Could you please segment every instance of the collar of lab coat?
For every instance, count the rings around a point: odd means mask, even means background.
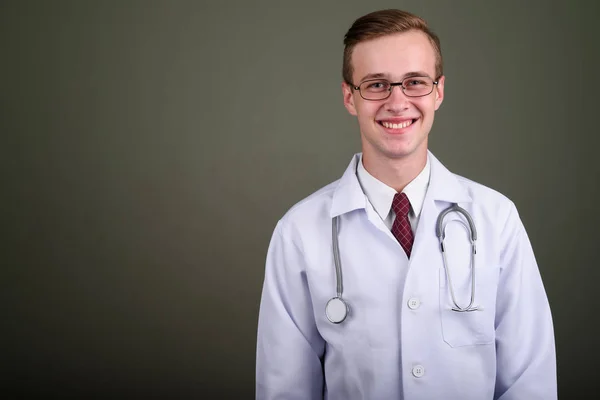
[[[332,203],[330,214],[332,218],[357,209],[365,209],[368,201],[361,187],[356,174],[357,166],[360,159],[361,153],[357,153],[353,157],[349,165],[341,178],[333,195]],[[471,202],[472,199],[464,187],[459,181],[456,176],[452,173],[428,150],[428,155],[431,165],[431,175],[430,182],[425,199],[450,202],[450,203]]]

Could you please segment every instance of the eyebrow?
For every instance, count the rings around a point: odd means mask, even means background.
[[[390,75],[385,73],[372,73],[365,75],[360,82],[363,82],[367,80],[383,78],[389,80],[390,80]],[[412,71],[414,72],[409,72],[405,74],[404,75],[400,80],[401,81],[407,78],[415,77],[420,76],[430,77],[429,74],[423,71]]]

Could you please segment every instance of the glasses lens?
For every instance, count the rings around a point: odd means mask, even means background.
[[[403,88],[406,95],[415,97],[427,95],[431,93],[433,89],[433,80],[428,77],[412,77],[404,80],[402,83]]]
[[[383,80],[369,80],[371,81],[366,81],[360,84],[360,92],[362,96],[366,99],[373,100],[383,99],[389,96],[390,82]]]

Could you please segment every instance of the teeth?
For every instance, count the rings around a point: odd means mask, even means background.
[[[395,124],[396,123],[382,122],[382,124],[383,126],[390,129],[402,129],[407,127],[412,124],[412,120],[408,120],[401,123]]]

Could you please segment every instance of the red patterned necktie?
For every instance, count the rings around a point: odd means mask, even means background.
[[[410,208],[410,203],[408,198],[405,193],[396,193],[392,203],[392,209],[396,215],[391,231],[398,241],[404,250],[408,258],[410,258],[410,256],[414,239],[408,215]]]

